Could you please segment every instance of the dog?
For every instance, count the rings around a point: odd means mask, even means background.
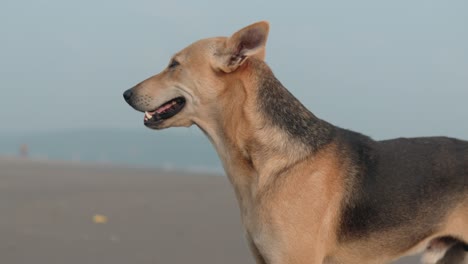
[[[241,29],[229,37],[213,37],[195,42],[173,56],[168,66],[160,73],[124,92],[124,100],[135,109],[144,113],[144,125],[152,129],[197,125],[214,145],[236,195],[248,243],[257,264],[366,264],[389,263],[401,257],[424,252],[422,260],[425,264],[467,263],[468,237],[468,142],[446,137],[404,138],[376,141],[362,134],[340,128],[315,116],[282,85],[265,62],[265,48],[269,31],[269,22],[261,21]]]

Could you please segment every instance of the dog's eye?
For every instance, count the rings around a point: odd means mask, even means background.
[[[176,60],[174,59],[173,58],[168,66],[169,69],[171,69],[176,67],[181,64]]]

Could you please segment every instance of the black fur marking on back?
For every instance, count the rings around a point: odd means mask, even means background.
[[[353,187],[348,197],[352,198],[348,201],[344,201],[344,206],[340,233],[342,240],[363,238],[374,232],[379,232],[391,230],[410,231],[405,233],[406,237],[398,242],[402,247],[409,246],[416,241],[423,238],[434,230],[449,210],[468,194],[468,142],[455,139],[441,137],[408,139],[404,138],[382,141],[374,141],[367,137],[351,131],[341,130],[339,134],[341,146],[347,150],[345,155],[350,158],[357,173],[352,175]]]
[[[261,72],[259,81],[258,94],[259,109],[265,116],[271,125],[277,126],[287,133],[293,139],[302,142],[305,146],[314,151],[331,142],[334,137],[334,127],[326,122],[317,118],[298,100],[288,91],[274,75],[264,62],[251,59],[250,63],[255,63],[254,67]]]

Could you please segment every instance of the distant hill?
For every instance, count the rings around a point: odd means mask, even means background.
[[[67,160],[89,162],[102,162],[126,165],[172,169],[180,169],[204,171],[223,171],[220,162],[212,145],[202,133],[194,129],[174,129],[159,131],[152,131],[148,129],[134,130],[100,129],[98,130],[63,131],[52,132],[9,134],[0,134],[0,155],[17,156],[21,144],[27,144],[29,151],[30,157],[58,160]]]

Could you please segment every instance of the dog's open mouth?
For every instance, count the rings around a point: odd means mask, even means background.
[[[146,111],[145,114],[144,121],[145,125],[151,127],[152,125],[156,125],[167,119],[168,119],[174,116],[182,110],[185,105],[186,101],[184,97],[177,97],[165,103],[153,111]]]

